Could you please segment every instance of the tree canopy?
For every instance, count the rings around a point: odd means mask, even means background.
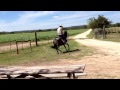
[[[96,28],[103,28],[104,24],[106,28],[107,27],[113,22],[111,21],[110,21],[105,17],[102,15],[98,15],[98,18],[97,19],[93,17],[88,19],[88,27],[93,29]]]

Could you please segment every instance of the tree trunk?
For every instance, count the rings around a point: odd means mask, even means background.
[[[103,39],[107,38],[106,37],[105,29],[105,25],[103,25]]]
[[[94,37],[92,38],[97,39],[97,32],[98,30],[97,29],[93,29],[94,35]]]

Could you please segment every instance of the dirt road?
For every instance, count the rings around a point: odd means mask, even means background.
[[[98,51],[98,53],[94,55],[90,56],[83,57],[81,61],[78,62],[82,63],[86,63],[87,64],[86,71],[87,73],[88,71],[89,76],[85,77],[88,78],[120,78],[120,66],[119,68],[120,64],[120,43],[113,42],[107,41],[103,41],[92,39],[88,39],[86,38],[87,34],[92,30],[88,30],[87,32],[80,34],[74,37],[78,43],[82,44],[87,46],[96,48]],[[83,37],[85,39],[80,39]]]
[[[88,79],[116,79],[116,78],[119,79],[120,77],[120,43],[118,43],[107,41],[102,41],[94,39],[89,39],[86,37],[88,33],[92,30],[91,29],[86,32],[78,35],[73,38],[79,43],[93,48],[96,48],[97,50],[96,54],[95,54],[91,56],[87,56],[83,57],[79,60],[75,61],[77,60],[65,60],[67,59],[56,61],[57,62],[47,63],[43,63],[40,65],[45,66],[56,65],[60,66],[65,65],[71,65],[86,64],[85,72],[87,73],[87,76],[82,76],[79,78]],[[39,68],[39,66],[35,66],[34,68]],[[18,65],[18,68],[26,68],[24,67],[19,67]]]

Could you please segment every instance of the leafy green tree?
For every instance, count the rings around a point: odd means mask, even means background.
[[[107,27],[113,22],[111,21],[110,21],[105,17],[102,15],[98,15],[98,18],[96,20],[93,16],[93,18],[89,18],[88,21],[88,27],[93,29],[97,28],[101,28],[103,32],[102,35],[103,33],[103,38],[106,38],[105,29]]]
[[[93,18],[89,18],[88,21],[88,27],[94,29],[98,27],[97,23],[98,25],[97,20],[97,18],[96,20],[93,16]]]

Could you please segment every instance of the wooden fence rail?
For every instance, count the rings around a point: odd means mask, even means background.
[[[68,77],[69,79],[72,78],[76,79],[79,77],[75,75],[86,75],[86,73],[84,73],[85,67],[87,65],[83,64],[85,65],[78,65],[64,66],[54,66],[46,68],[45,67],[41,67],[37,69],[21,69],[23,70],[17,69],[12,70],[8,69],[1,69],[0,71],[0,75],[7,75],[5,76],[9,79],[22,78],[24,78],[28,76],[32,76],[34,79],[37,78],[44,77],[48,78],[59,77]],[[17,75],[17,76],[13,78],[12,75]]]

